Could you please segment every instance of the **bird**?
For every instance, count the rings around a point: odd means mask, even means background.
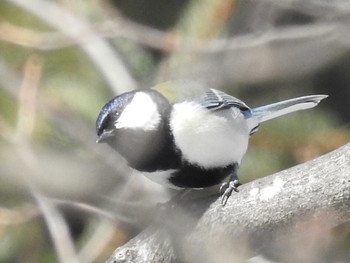
[[[119,153],[131,168],[140,172],[153,181],[167,187],[180,190],[193,189],[201,189],[220,184],[221,203],[224,207],[233,191],[237,192],[240,184],[238,177],[238,169],[247,150],[250,136],[257,131],[261,123],[289,113],[314,107],[328,95],[310,95],[286,100],[255,108],[251,108],[244,102],[224,92],[193,81],[183,80],[173,80],[158,84],[154,87],[135,90],[116,96],[103,106],[96,121],[97,143],[106,143]]]

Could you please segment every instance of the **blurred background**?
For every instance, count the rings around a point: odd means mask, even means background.
[[[124,1],[118,0],[2,0],[0,4],[0,262],[104,262],[114,249],[128,240],[148,224],[153,206],[170,198],[169,191],[128,169],[119,156],[105,145],[96,145],[95,121],[102,106],[117,94],[139,88],[146,88],[160,82],[175,79],[191,79],[227,92],[241,99],[252,107],[298,96],[313,94],[329,94],[328,98],[314,109],[300,112],[263,124],[251,139],[250,146],[239,172],[242,183],[250,181],[312,159],[347,143],[350,138],[350,88],[350,2],[338,0],[260,0],[167,0]],[[349,226],[343,225],[327,233],[332,241],[310,250],[308,258],[302,258],[297,262],[350,262]],[[317,258],[319,250],[328,251],[326,261],[310,260]]]

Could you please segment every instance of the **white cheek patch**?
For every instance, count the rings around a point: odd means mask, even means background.
[[[132,100],[125,108],[118,119],[115,123],[115,127],[118,129],[128,128],[129,129],[140,129],[148,131],[155,130],[160,122],[161,117],[158,111],[156,103],[154,102],[148,94],[141,92],[137,92],[134,96]]]
[[[247,149],[249,136],[249,132],[245,118],[238,108],[233,108],[217,111],[211,111],[193,102],[182,102],[184,103],[175,104],[172,112],[170,125],[174,136],[175,143],[182,153],[185,159],[202,167],[207,168],[225,166],[238,162],[239,164]]]

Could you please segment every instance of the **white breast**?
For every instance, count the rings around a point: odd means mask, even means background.
[[[249,136],[249,130],[245,118],[238,108],[232,108],[216,111],[211,111],[194,102],[182,102],[184,103],[175,104],[172,111],[171,116],[170,126],[173,133],[175,142],[177,146],[182,152],[184,158],[190,162],[206,168],[226,166],[236,162],[239,164],[247,149]]]
[[[175,169],[172,169],[163,171],[147,172],[143,172],[141,173],[149,179],[157,183],[170,188],[175,189],[182,189],[179,187],[177,187],[172,184],[169,182],[169,178],[170,178],[172,173],[176,171]]]

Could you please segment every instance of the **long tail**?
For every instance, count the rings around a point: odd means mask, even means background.
[[[297,111],[312,108],[316,106],[320,101],[329,95],[312,95],[308,96],[305,96],[287,100],[267,105],[251,109],[252,114],[249,121],[250,121],[252,129],[262,122],[287,114]]]

